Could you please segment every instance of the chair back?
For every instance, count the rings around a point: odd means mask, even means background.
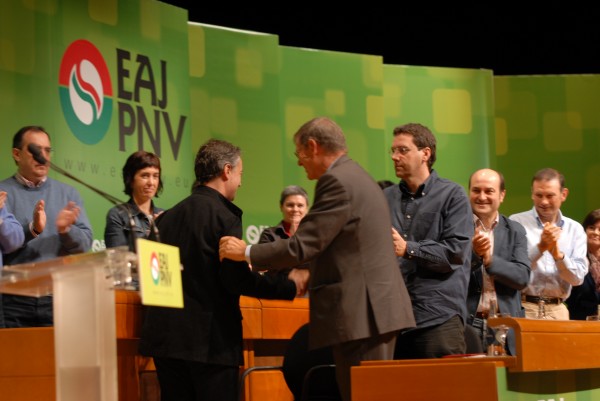
[[[332,351],[330,347],[326,347],[312,350],[308,349],[308,323],[299,328],[289,341],[287,349],[284,355],[282,370],[285,380],[296,401],[321,400],[341,400],[335,374],[335,368]]]

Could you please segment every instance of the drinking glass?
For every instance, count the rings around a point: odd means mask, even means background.
[[[504,324],[493,327],[494,333],[494,339],[493,343],[488,346],[488,356],[507,356],[506,347],[506,340],[509,328],[509,326]],[[496,318],[510,317],[510,313],[498,313]]]

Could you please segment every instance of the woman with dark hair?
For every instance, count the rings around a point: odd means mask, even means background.
[[[587,237],[587,255],[589,263],[589,270],[582,284],[578,286],[574,286],[569,297],[566,301],[568,307],[571,320],[586,320],[586,317],[592,315],[598,315],[598,309],[600,302],[600,208],[590,212],[584,219],[582,223]]]
[[[162,192],[163,186],[161,178],[161,170],[160,159],[155,154],[144,151],[137,151],[129,156],[122,170],[124,185],[124,192],[130,197],[128,202],[118,205],[110,209],[107,215],[104,237],[106,248],[127,245],[131,251],[135,252],[135,238],[150,238],[157,239],[157,230],[154,220],[163,210],[154,206],[153,198]]]

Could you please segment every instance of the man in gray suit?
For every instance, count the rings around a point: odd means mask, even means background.
[[[527,242],[525,230],[521,224],[511,220],[497,211],[504,199],[506,191],[503,177],[499,172],[489,169],[482,169],[473,173],[469,181],[469,197],[474,216],[475,234],[472,240],[473,248],[471,263],[471,278],[469,284],[467,303],[468,315],[467,322],[477,329],[480,334],[486,333],[481,340],[487,345],[487,338],[486,320],[490,313],[508,313],[513,317],[526,317],[521,302],[521,292],[528,284],[530,276],[530,263],[527,250]],[[511,355],[517,355],[512,329],[508,337],[508,347]]]
[[[365,360],[379,360],[392,359],[396,335],[400,330],[415,326],[410,300],[394,255],[388,206],[380,188],[367,172],[347,156],[345,137],[340,127],[328,118],[320,117],[305,123],[294,136],[298,164],[304,167],[309,179],[317,179],[314,202],[310,211],[302,220],[294,236],[288,239],[249,246],[237,238],[225,237],[221,239],[220,257],[241,261],[245,259],[255,266],[278,269],[310,262],[310,336],[310,348],[332,346],[338,384],[344,401],[350,401],[350,368]]]

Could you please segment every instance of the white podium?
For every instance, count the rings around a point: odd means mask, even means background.
[[[0,292],[4,293],[37,297],[53,294],[55,355],[56,393],[56,401],[118,401],[118,390],[114,288],[124,287],[131,278],[131,264],[135,262],[135,254],[128,251],[127,247],[118,247],[99,252],[67,256],[42,262],[8,266],[4,267],[0,276]]]

